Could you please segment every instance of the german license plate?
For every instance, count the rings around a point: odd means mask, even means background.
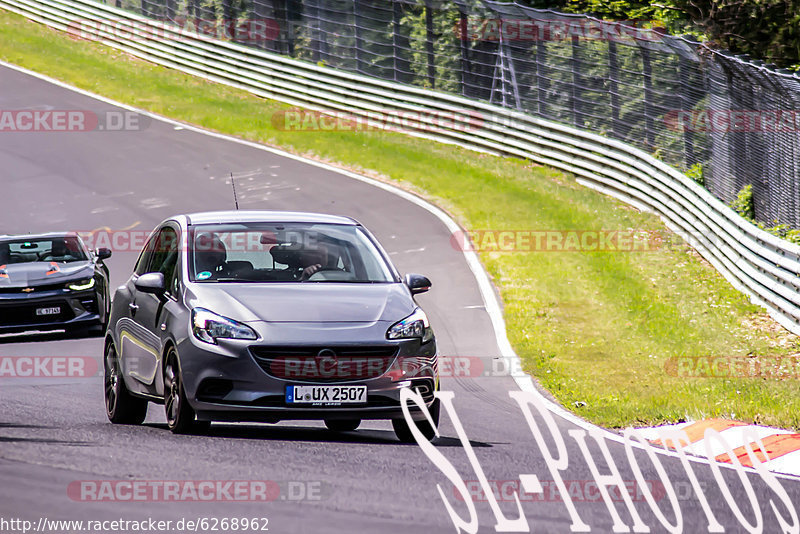
[[[36,316],[59,315],[61,310],[60,307],[48,307],[46,308],[36,308]]]
[[[362,404],[367,402],[367,386],[363,385],[295,385],[286,387],[286,404],[301,404],[325,406],[336,406],[344,404]]]

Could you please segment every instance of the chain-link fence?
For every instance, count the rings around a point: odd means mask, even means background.
[[[717,52],[685,38],[668,35],[645,21],[613,22],[528,8],[518,4],[473,0],[105,0],[110,4],[225,39],[335,68],[483,100],[615,138],[642,149],[696,178],[722,201],[730,203],[745,184],[752,184],[756,218],[769,224],[777,222],[800,229],[800,79],[787,71],[779,71],[754,61]]]

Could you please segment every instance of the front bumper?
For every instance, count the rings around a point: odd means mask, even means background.
[[[322,342],[307,341],[299,344],[280,343],[281,347],[325,348],[346,355],[345,347],[374,346],[379,345],[394,349],[392,357],[386,359],[379,372],[348,369],[341,375],[323,377],[302,365],[293,367],[297,373],[277,372],[255,355],[265,342],[220,340],[219,345],[204,344],[189,336],[178,348],[184,391],[199,420],[265,422],[276,422],[280,420],[357,419],[394,419],[403,417],[399,392],[406,386],[420,391],[428,407],[434,402],[434,392],[439,388],[438,367],[435,339],[423,344],[417,339],[396,341],[378,340],[358,344],[348,343],[344,339]],[[293,385],[367,385],[367,401],[363,404],[346,404],[335,406],[286,404],[286,387]],[[411,408],[413,419],[423,419],[424,415],[417,408]],[[342,367],[342,356],[337,361],[338,368]]]
[[[0,293],[0,333],[8,333],[37,330],[42,331],[79,328],[102,324],[97,295],[93,290],[79,291],[56,290],[52,291],[33,292],[26,295],[19,293]],[[59,314],[37,315],[36,311],[45,308],[59,308]]]

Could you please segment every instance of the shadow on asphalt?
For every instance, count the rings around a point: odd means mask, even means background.
[[[272,426],[243,426],[213,425],[208,432],[201,434],[195,434],[194,437],[264,440],[273,441],[296,441],[363,444],[392,445],[402,446],[406,445],[417,446],[417,443],[402,443],[397,440],[393,431],[385,430],[363,430],[348,432],[335,432],[325,429],[294,426],[290,427]],[[438,447],[463,447],[459,439],[443,436],[432,441]],[[474,448],[493,447],[490,443],[469,440]],[[167,425],[162,423],[147,423],[143,426],[162,429],[168,431]]]

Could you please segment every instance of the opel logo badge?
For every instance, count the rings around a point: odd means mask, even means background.
[[[326,348],[319,351],[316,357],[316,360],[318,367],[329,366],[336,363],[336,353],[332,349]]]
[[[336,354],[333,350],[329,349],[323,349],[317,353],[317,362],[325,362],[336,361]]]

